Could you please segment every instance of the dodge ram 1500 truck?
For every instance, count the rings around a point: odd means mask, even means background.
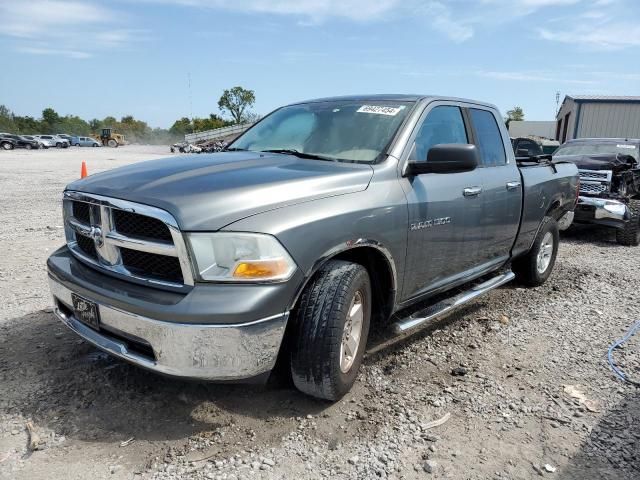
[[[536,160],[519,167],[498,109],[490,105],[470,100],[430,96],[386,95],[341,97],[297,103],[277,109],[249,129],[221,153],[163,159],[139,163],[93,175],[68,185],[62,197],[66,244],[48,258],[48,273],[57,316],[73,331],[102,350],[137,365],[164,374],[212,381],[265,380],[276,364],[287,365],[296,386],[304,393],[335,401],[352,387],[365,351],[370,323],[402,336],[516,277],[525,285],[541,285],[551,273],[558,248],[558,221],[574,210],[579,180],[575,164]]]
[[[556,160],[571,161],[578,166],[580,178],[580,197],[575,212],[575,222],[597,224],[615,228],[617,243],[628,246],[636,246],[640,244],[640,139],[592,138],[569,140],[559,148],[553,155]]]

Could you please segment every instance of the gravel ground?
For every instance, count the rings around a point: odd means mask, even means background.
[[[368,356],[353,391],[334,405],[304,397],[284,381],[263,387],[188,383],[160,377],[107,357],[68,332],[51,314],[44,262],[48,254],[63,242],[59,196],[64,185],[79,176],[81,160],[87,160],[89,174],[140,160],[169,155],[164,147],[129,147],[119,148],[0,152],[0,294],[4,300],[0,316],[0,478],[23,479],[65,478],[158,479],[384,478],[521,479],[544,477],[568,479],[640,479],[640,391],[617,380],[607,367],[606,348],[638,319],[639,248],[618,247],[609,230],[583,227],[564,235],[555,271],[546,285],[532,290],[513,285],[494,291],[470,307],[399,344]],[[640,380],[640,333],[615,357],[630,375]],[[36,450],[29,449],[28,423],[37,438]]]

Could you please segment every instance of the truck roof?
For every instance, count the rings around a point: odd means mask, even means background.
[[[409,102],[414,102],[428,99],[431,100],[438,100],[462,102],[475,104],[491,108],[498,109],[495,105],[485,102],[469,99],[445,96],[417,94],[372,94],[368,95],[354,95],[327,97],[295,102],[289,105],[294,105],[306,103],[314,103],[336,101],[383,101],[398,102],[402,101]]]

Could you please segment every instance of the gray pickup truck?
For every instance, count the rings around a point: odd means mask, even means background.
[[[388,95],[329,98],[281,107],[258,122],[221,153],[148,161],[94,175],[70,184],[64,192],[63,209],[67,244],[48,258],[48,273],[57,316],[77,334],[109,354],[162,374],[213,381],[264,381],[277,363],[286,365],[298,390],[330,401],[342,397],[353,385],[365,351],[370,324],[400,337],[514,278],[529,286],[541,285],[551,273],[558,248],[558,223],[571,214],[577,200],[578,178],[576,165],[533,159],[519,166],[497,108],[470,100],[430,96]]]

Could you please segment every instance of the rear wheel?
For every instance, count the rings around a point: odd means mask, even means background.
[[[1,145],[3,150],[12,150],[14,147],[12,143],[7,142],[3,142]]]
[[[361,364],[368,336],[371,313],[371,288],[370,279],[366,269],[361,265],[344,261],[332,260],[325,265],[305,289],[293,316],[291,360],[291,370],[294,383],[299,390],[309,395],[323,399],[335,401],[345,395],[353,386]]]
[[[627,246],[636,246],[640,245],[640,200],[633,199],[629,202],[628,206],[631,216],[629,220],[625,224],[623,229],[618,229],[616,232],[616,239],[619,244]]]
[[[118,142],[114,139],[109,139],[107,143],[109,147],[116,148],[114,147],[118,147]]]
[[[25,147],[27,150],[31,150],[33,148],[31,144],[26,144]]]
[[[60,142],[57,142],[56,145],[57,148],[62,148],[63,146],[64,145]]]
[[[518,281],[528,286],[535,287],[543,284],[551,274],[556,258],[559,245],[559,232],[557,223],[552,217],[544,217],[542,224],[531,249],[527,254],[514,260],[512,267]]]

